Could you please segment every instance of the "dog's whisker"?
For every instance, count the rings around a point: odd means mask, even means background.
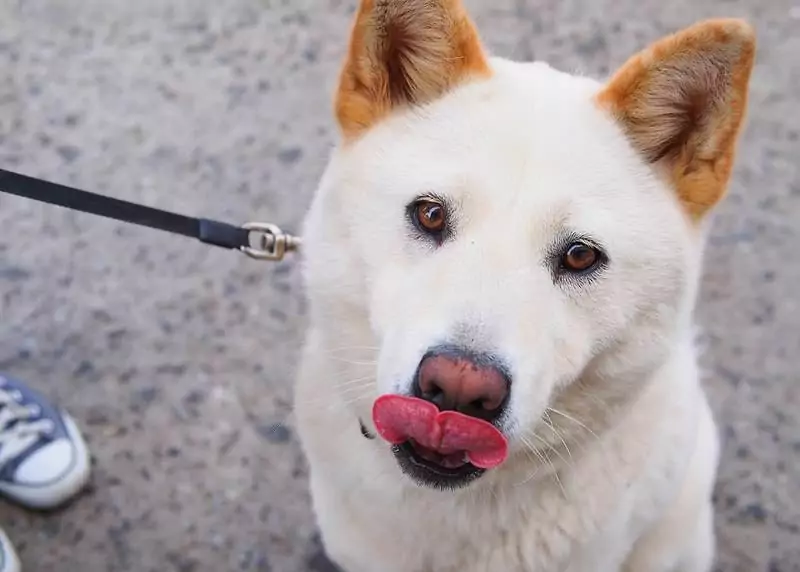
[[[546,446],[548,450],[553,452],[557,457],[569,467],[571,468],[572,466],[569,460],[562,455],[558,449],[554,447],[550,442],[534,432],[530,430],[529,434]],[[552,460],[551,463],[552,466]]]
[[[585,430],[596,438],[605,463],[611,466],[612,462],[609,457],[609,453],[604,443],[597,434],[585,425],[573,418],[566,417],[576,423],[579,427]],[[610,407],[595,395],[586,389],[581,387],[581,393],[592,399],[596,403],[603,409],[606,415],[611,415],[612,411]],[[587,447],[584,443],[583,448]]]
[[[538,472],[539,468],[545,461],[544,455],[539,451],[533,443],[532,443],[523,435],[521,438],[522,442],[525,446],[525,454],[531,462],[535,464],[536,468],[536,472]],[[532,455],[535,455],[535,459]]]
[[[368,351],[376,353],[381,349],[376,346],[341,346],[343,347],[334,348],[326,350],[321,353],[324,355],[329,355],[353,351],[353,352],[360,351]]]
[[[334,387],[341,388],[348,387],[359,383],[372,382],[375,376],[371,375],[363,376],[358,378],[352,379],[342,382],[336,383]]]
[[[336,392],[340,396],[348,396],[354,393],[362,391],[368,389],[372,390],[372,384],[364,381],[364,383],[341,389]]]
[[[582,422],[576,419],[570,415],[564,412],[552,407],[548,407],[546,411],[554,413],[574,423],[585,430],[589,433],[599,441],[601,441],[600,436],[593,430]]]
[[[335,356],[328,356],[330,359],[351,365],[376,366],[378,362],[373,360],[368,361],[358,360],[351,360]]]
[[[596,392],[591,390],[591,388],[586,386],[583,382],[579,382],[577,386],[579,393],[589,399],[596,405],[603,409],[608,413],[610,410],[607,403],[597,396]]]
[[[344,365],[342,369],[332,370],[330,377],[335,379],[344,378],[348,378],[355,374],[358,375],[367,373],[363,368],[356,369],[348,365]],[[372,373],[368,375],[374,376],[374,368]]]
[[[561,442],[570,459],[572,459],[572,455],[571,451],[564,438],[559,432],[553,423],[547,411],[545,411],[544,414],[543,421],[545,425]]]
[[[565,488],[560,478],[557,468],[555,467],[550,459],[548,459],[548,463],[549,463],[552,469],[552,474],[565,500],[568,499],[568,496]]]
[[[500,498],[497,491],[496,487],[489,487],[487,490],[491,498],[499,503],[500,502]]]
[[[534,465],[533,471],[522,481],[513,486],[521,486],[531,481],[537,475],[540,468],[545,461],[544,457],[530,441],[523,434],[520,438],[524,446],[524,450],[526,455]],[[534,459],[531,454],[535,455],[538,460]]]
[[[515,487],[523,486],[528,483],[532,480],[538,475],[539,469],[538,463],[531,472],[525,476],[523,480],[519,482],[514,484]]]
[[[525,446],[524,450],[528,456],[533,462],[534,459],[529,455],[533,454],[537,457],[538,461],[542,463],[545,462],[545,458],[535,445],[530,442],[525,435],[521,435],[521,440]]]
[[[550,458],[546,455],[539,453],[546,462],[551,467],[553,474],[553,476],[561,491],[565,499],[567,498],[567,494],[562,482],[558,474],[558,470]],[[553,451],[565,462],[567,461],[559,454],[557,450],[550,445],[547,441],[532,431],[528,431],[527,433],[546,445],[548,449]]]
[[[355,404],[361,401],[374,395],[374,388],[370,387],[360,395],[351,398],[342,402],[341,406],[350,406]]]
[[[331,348],[327,348],[329,349],[325,351],[329,353],[334,352],[345,350],[356,349],[362,349],[379,350],[380,348],[379,346],[369,345],[352,345],[350,346],[342,346]]]

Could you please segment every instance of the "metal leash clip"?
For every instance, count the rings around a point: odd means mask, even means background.
[[[250,222],[242,225],[242,229],[247,230],[251,239],[254,235],[258,237],[257,247],[252,245],[252,239],[250,244],[241,246],[240,250],[248,256],[258,260],[279,261],[283,260],[287,252],[292,252],[298,250],[301,244],[300,238],[284,232],[276,225],[270,223]]]

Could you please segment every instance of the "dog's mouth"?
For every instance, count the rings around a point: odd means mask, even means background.
[[[483,475],[486,471],[470,463],[466,451],[458,451],[446,454],[430,449],[410,440],[393,447],[393,452],[402,471],[419,485],[439,489],[455,489],[465,486]]]
[[[376,400],[373,409],[373,420],[380,436],[393,445],[393,451],[402,470],[420,484],[437,488],[457,488],[467,484],[483,474],[487,470],[500,465],[506,459],[508,446],[506,439],[498,429],[488,422],[453,411],[441,411],[431,403],[420,399],[396,395],[386,395]]]
[[[446,454],[432,449],[427,448],[411,440],[404,444],[410,452],[410,456],[412,461],[433,470],[448,471],[459,470],[463,468],[467,465],[471,465],[466,451],[458,451]]]

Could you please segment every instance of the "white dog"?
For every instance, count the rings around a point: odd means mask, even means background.
[[[487,56],[460,0],[362,0],[334,105],[342,136],[316,193],[304,230],[310,325],[296,393],[296,414],[303,446],[310,464],[313,503],[326,551],[347,572],[638,572],[709,571],[714,555],[711,496],[718,458],[718,436],[696,366],[692,318],[709,210],[725,195],[745,109],[756,44],[751,27],[739,20],[708,20],[662,40],[632,58],[606,84],[559,72],[542,63],[519,63]]]

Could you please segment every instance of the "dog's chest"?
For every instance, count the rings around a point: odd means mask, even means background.
[[[358,495],[325,495],[324,508],[319,512],[323,522],[330,514],[331,526],[327,527],[326,544],[332,555],[343,563],[347,572],[485,572],[500,570],[508,572],[530,572],[564,570],[577,555],[575,551],[593,525],[582,515],[551,506],[538,506],[528,500],[527,504],[476,493],[472,498],[465,496],[455,502],[444,492],[417,495],[409,494],[396,494],[385,489],[379,494],[366,484]],[[543,498],[558,504],[547,492]]]

